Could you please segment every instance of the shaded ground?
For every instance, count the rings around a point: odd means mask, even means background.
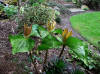
[[[16,68],[16,65],[20,63],[21,64],[20,62],[21,62],[22,59],[23,61],[23,58],[21,58],[23,54],[19,56],[18,55],[14,56],[12,56],[11,51],[11,46],[9,42],[8,36],[9,34],[13,34],[12,25],[14,28],[16,24],[15,23],[10,21],[9,23],[8,20],[4,20],[6,21],[0,21],[0,74],[13,74],[14,71],[17,70],[18,65]],[[20,58],[20,61],[15,61],[14,61],[16,56],[17,59],[17,57]],[[20,68],[21,69],[17,71],[19,71],[22,69]],[[24,55],[23,57],[25,57]]]

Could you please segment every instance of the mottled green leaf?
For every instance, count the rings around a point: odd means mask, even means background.
[[[45,38],[49,33],[45,28],[36,24],[35,23],[32,27],[31,37],[32,36],[36,36],[41,38]]]
[[[57,29],[56,29],[52,32],[58,34],[62,34],[63,30],[59,28]]]
[[[42,38],[42,42],[38,49],[41,50],[47,50],[53,48],[58,48],[62,43],[57,40],[54,36],[49,35],[47,36],[43,39]]]
[[[40,37],[38,30],[39,29],[39,25],[35,24],[33,26],[32,24],[32,29],[31,36],[35,36]]]
[[[40,26],[39,25],[39,30],[40,36],[41,38],[45,38],[49,33],[44,27]]]
[[[73,37],[69,37],[66,41],[66,44],[69,48],[70,46],[71,51],[73,51],[74,55],[76,55],[78,59],[82,60],[87,66],[88,64],[88,45],[86,45],[86,43],[82,41],[77,38]]]
[[[10,35],[9,37],[12,47],[12,53],[15,54],[19,52],[29,52],[31,49],[32,51],[32,49],[34,46],[34,41],[32,39],[28,38],[27,39],[25,38],[21,35]]]

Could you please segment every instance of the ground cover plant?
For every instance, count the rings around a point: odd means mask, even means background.
[[[100,12],[92,12],[90,13],[81,14],[73,16],[72,16],[70,20],[73,28],[78,32],[84,37],[91,43],[98,47],[100,46],[99,41],[100,43],[100,25],[99,27],[100,20],[99,22],[100,17],[97,16],[100,16]]]
[[[34,58],[36,59],[32,58],[37,55],[33,55],[35,54],[35,51],[39,51],[37,52],[45,50],[46,51],[44,59],[43,63],[42,61],[43,66],[43,70],[41,71],[45,72],[55,74],[55,72],[59,72],[60,67],[62,71],[63,74],[64,63],[63,60],[60,60],[60,62],[57,62],[62,64],[61,65],[57,64],[56,65],[57,61],[56,63],[57,60],[54,61],[54,65],[52,66],[51,66],[52,64],[50,63],[47,68],[45,67],[48,62],[47,61],[48,57],[47,53],[48,54],[50,49],[54,48],[58,49],[61,45],[62,46],[62,50],[61,50],[59,55],[58,56],[58,60],[61,59],[63,53],[66,46],[68,46],[73,53],[74,51],[74,55],[80,59],[82,61],[83,61],[86,66],[92,65],[90,64],[93,62],[89,62],[88,55],[89,54],[88,51],[87,45],[86,47],[83,42],[77,38],[73,37],[71,37],[72,33],[72,31],[68,31],[67,27],[66,29],[65,27],[64,31],[61,29],[55,29],[54,31],[55,24],[57,23],[52,23],[54,24],[48,24],[47,26],[47,30],[41,26],[40,26],[36,24],[30,26],[30,28],[26,23],[24,26],[24,35],[16,34],[18,35],[10,35],[9,38],[12,45],[12,53],[14,54],[18,53],[29,52],[29,56],[34,66],[36,72],[34,73],[39,73],[36,67],[36,65],[34,61],[38,59]],[[41,41],[39,45],[37,43],[37,48],[34,48],[35,45],[36,47],[35,42],[35,40],[31,40],[33,39],[29,37],[32,36],[34,36],[39,37]],[[50,65],[52,70],[52,68],[53,68],[53,69],[52,73],[49,68],[49,70],[47,70]],[[59,36],[54,36],[55,33],[61,35]],[[54,69],[53,66],[54,67],[56,68],[59,70]],[[83,71],[82,73],[84,73]],[[79,52],[80,51],[82,52]]]
[[[62,55],[66,46],[68,46],[70,48],[70,52],[75,56],[72,58],[76,58],[83,62],[86,67],[89,67],[89,69],[95,68],[95,64],[93,59],[90,57],[89,56],[90,53],[88,48],[87,44],[77,38],[73,37],[72,36],[72,31],[68,31],[67,27],[66,29],[65,27],[64,32],[63,30],[59,28],[60,29],[55,29],[54,30],[56,22],[55,24],[55,22],[51,24],[47,24],[45,29],[43,26],[35,24],[29,26],[26,24],[24,24],[24,35],[22,34],[21,36],[20,34],[14,35],[10,35],[9,38],[12,45],[12,54],[21,53],[28,52],[32,63],[33,64],[35,69],[35,73],[39,73],[39,71],[38,71],[35,63],[35,59],[36,60],[38,59],[33,57],[38,55],[34,52],[46,51],[44,58],[44,62],[43,60],[41,64],[42,64],[43,68],[42,72],[47,72],[47,73],[48,74],[48,72],[53,74],[55,74],[55,72],[59,72],[59,69],[64,73],[63,71],[64,66],[64,62],[61,60],[60,62],[56,62],[57,60],[55,60],[53,65],[50,63],[46,68],[47,63],[51,62],[49,61],[47,61],[49,52],[49,50],[54,48],[57,49],[60,47],[62,47],[62,50],[61,50],[59,55],[57,56],[58,60],[60,59],[62,59]],[[40,40],[39,44],[35,45],[35,41],[31,36],[39,38],[38,40]],[[61,63],[61,65],[57,65],[56,63]],[[54,69],[53,67],[57,68],[58,70]],[[53,69],[52,72],[49,70],[52,69]],[[57,34],[59,35],[54,35]],[[83,71],[82,73],[84,73]],[[35,47],[36,46],[38,47]],[[39,58],[39,55],[38,56]]]
[[[9,5],[9,6],[6,4],[1,2],[0,5],[0,15],[1,17],[0,18],[5,18],[6,19],[12,17],[12,16],[17,14],[18,10],[18,7],[13,5]]]

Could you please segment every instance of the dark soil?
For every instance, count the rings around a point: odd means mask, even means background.
[[[21,65],[22,63],[21,64],[22,60],[24,63],[28,61],[26,60],[27,58],[26,54],[20,54],[22,55],[18,54],[20,55],[16,54],[18,55],[12,55],[11,50],[11,48],[12,50],[11,45],[9,41],[8,37],[10,34],[14,34],[13,31],[15,29],[16,25],[16,23],[8,20],[0,20],[0,74],[13,74],[14,73],[19,74],[17,73],[23,74],[20,72],[24,72],[23,67],[25,65]]]

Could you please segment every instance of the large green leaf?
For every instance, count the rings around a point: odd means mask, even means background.
[[[57,39],[58,40],[63,43],[62,38],[62,34],[63,30],[59,28],[57,30],[56,28],[53,32],[52,30],[52,33],[57,34],[55,36]]]
[[[36,24],[35,23],[32,27],[31,37],[32,35],[35,36],[42,38],[45,38],[49,33],[45,28]]]
[[[63,44],[62,36],[55,36],[57,39],[59,41]]]
[[[62,34],[63,30],[59,28],[57,29],[56,29],[52,32],[58,34]]]
[[[69,37],[66,41],[66,45],[70,47],[72,49],[76,48],[81,45],[83,44],[83,42],[77,38],[75,37]]]
[[[86,43],[82,41],[77,38],[73,37],[69,37],[66,42],[66,44],[69,48],[70,46],[71,51],[73,51],[74,55],[76,55],[78,59],[82,60],[87,66],[88,64],[88,45],[86,45]]]
[[[88,55],[91,54],[89,49],[88,48],[88,43],[86,42],[84,42],[80,40],[79,39],[74,37],[71,37],[67,39],[66,44],[66,45],[70,47],[71,50],[69,51],[73,54],[73,58],[75,58],[81,60],[83,63],[84,61],[84,64],[88,67],[90,68],[88,69],[91,69],[95,67],[94,63],[93,58],[90,58],[92,57]]]
[[[25,38],[21,35],[10,35],[9,37],[12,47],[12,53],[15,54],[19,52],[29,52],[31,49],[32,51],[32,49],[34,46],[34,41],[32,39],[28,38],[27,39]]]
[[[40,50],[47,50],[52,48],[56,48],[61,47],[59,46],[63,44],[57,40],[54,36],[49,35],[47,36],[43,39],[42,38],[42,42],[41,45],[37,48]]]
[[[40,37],[38,30],[39,29],[39,25],[35,24],[33,26],[32,24],[32,29],[31,36],[35,36]]]
[[[40,26],[39,25],[39,30],[40,36],[41,38],[45,38],[49,33],[44,27]]]

